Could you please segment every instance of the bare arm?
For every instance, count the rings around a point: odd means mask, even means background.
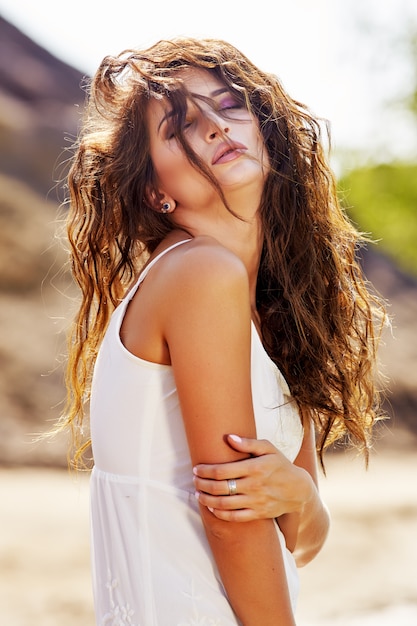
[[[249,457],[247,453],[235,450],[227,444],[225,437],[227,432],[240,432],[247,437],[256,437],[251,395],[250,372],[250,314],[248,281],[246,271],[240,262],[228,252],[213,251],[204,248],[187,252],[188,258],[180,260],[181,266],[176,273],[180,271],[181,281],[166,290],[161,316],[162,329],[169,349],[191,455],[193,463],[223,463]],[[295,621],[292,613],[281,548],[272,519],[255,520],[244,525],[219,519],[202,505],[201,513],[207,536],[231,605],[244,626],[295,626]]]
[[[299,567],[306,565],[316,556],[321,549],[328,535],[330,520],[328,509],[321,499],[318,487],[317,465],[314,434],[312,426],[306,431],[301,449],[294,463],[294,470],[298,469],[300,483],[299,493],[303,495],[299,509],[282,515],[278,519],[280,527],[286,537],[287,545],[293,553]],[[305,490],[300,487],[304,484]]]
[[[281,529],[286,539],[287,546],[294,554],[298,566],[303,566],[312,560],[322,548],[328,534],[330,520],[327,508],[322,501],[318,489],[317,465],[314,438],[314,432],[312,428],[306,430],[300,452],[293,464],[269,442],[243,438],[228,437],[228,443],[239,451],[250,453],[253,457],[244,461],[219,465],[198,465],[195,469],[195,481],[196,489],[201,491],[200,502],[211,509],[216,516],[223,520],[244,522],[256,519],[277,518]],[[227,493],[227,481],[230,477],[237,479],[238,495],[231,497],[222,495]]]

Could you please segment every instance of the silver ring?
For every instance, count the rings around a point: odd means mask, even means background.
[[[234,479],[231,479],[227,480],[228,490],[229,488],[229,495],[233,495],[237,494],[237,487],[236,480]]]

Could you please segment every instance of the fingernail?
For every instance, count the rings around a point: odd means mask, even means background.
[[[193,474],[196,475],[197,475],[197,468],[195,467],[193,467]]]
[[[213,513],[214,511],[214,509],[209,507],[207,507],[210,512]]]
[[[195,495],[194,493],[196,499],[199,500],[200,494],[198,491],[195,491]]]
[[[233,434],[229,435],[229,437],[237,443],[241,443],[242,442],[242,438],[237,435]]]

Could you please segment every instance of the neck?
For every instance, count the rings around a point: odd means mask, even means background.
[[[256,214],[251,217],[240,220],[227,211],[227,215],[218,216],[216,220],[210,219],[205,219],[205,214],[200,214],[201,220],[194,217],[193,224],[183,224],[182,227],[194,237],[203,236],[207,236],[211,237],[230,250],[241,259],[247,269],[250,289],[252,310],[256,312],[256,287],[263,242],[262,230],[259,218]]]
[[[200,205],[197,200],[192,207],[178,204],[174,214],[178,227],[182,228],[195,237],[202,236],[210,236],[238,256],[244,264],[248,272],[252,309],[256,311],[256,287],[263,242],[263,235],[261,223],[258,212],[264,181],[260,180],[243,188],[229,189],[225,195],[228,205],[235,215],[227,209],[214,190],[209,199],[204,198]]]

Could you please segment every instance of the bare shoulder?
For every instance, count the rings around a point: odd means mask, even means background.
[[[237,319],[242,323],[250,319],[250,303],[249,280],[246,268],[241,259],[228,249],[209,237],[199,237],[184,245],[179,246],[171,253],[163,258],[155,281],[157,309],[155,313],[160,323],[160,327],[164,335],[174,328],[189,335],[190,327],[199,320],[200,328],[204,326],[207,332],[218,332],[218,325]]]
[[[248,288],[248,276],[244,264],[237,255],[211,237],[197,237],[190,242],[177,248],[171,258],[163,266],[164,281],[168,290],[174,290],[191,288],[198,291],[203,288],[222,289],[236,285],[241,285],[242,289]]]
[[[181,266],[182,262],[185,262],[185,267],[189,267],[189,262],[197,263],[202,270],[206,264],[213,268],[217,265],[230,267],[232,271],[234,267],[236,271],[239,269],[244,270],[243,263],[236,254],[213,238],[208,236],[198,236],[186,243],[185,245],[179,246],[175,249],[176,265]]]

